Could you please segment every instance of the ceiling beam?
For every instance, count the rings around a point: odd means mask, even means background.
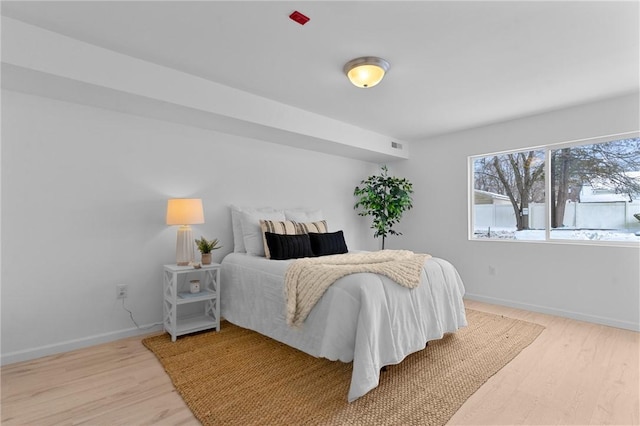
[[[258,96],[179,71],[148,62],[90,44],[6,17],[2,17],[2,84],[4,88],[181,123],[223,132],[377,163],[409,158],[408,143],[346,123]]]

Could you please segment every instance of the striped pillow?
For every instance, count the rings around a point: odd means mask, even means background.
[[[321,221],[302,223],[296,223],[300,232],[297,233],[324,233],[328,232],[327,223],[325,219]]]
[[[268,232],[281,235],[291,235],[308,234],[309,232],[320,233],[326,233],[328,228],[325,220],[316,222],[300,223],[292,221],[260,220],[260,224],[262,232],[265,254],[266,258],[271,258],[269,249],[265,235],[265,232]]]

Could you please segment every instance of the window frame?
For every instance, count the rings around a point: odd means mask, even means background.
[[[552,186],[551,177],[551,151],[565,148],[610,142],[621,139],[640,138],[640,131],[627,132],[561,142],[486,153],[467,156],[468,189],[468,240],[473,241],[486,242],[559,244],[566,245],[609,246],[639,248],[640,242],[603,240],[583,240],[551,238],[551,214],[550,197]],[[522,152],[533,150],[544,150],[545,164],[544,168],[545,178],[544,186],[545,190],[544,205],[545,211],[545,240],[506,239],[494,238],[475,238],[475,210],[474,206],[475,174],[475,159]]]

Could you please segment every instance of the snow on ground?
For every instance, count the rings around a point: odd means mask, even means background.
[[[550,239],[567,240],[597,241],[640,242],[640,235],[634,234],[634,231],[598,230],[568,229],[551,230]],[[515,229],[501,228],[496,229],[490,229],[490,236],[488,231],[476,231],[474,237],[478,239],[489,239],[522,240],[532,241],[545,240],[545,230],[528,230],[516,231]]]

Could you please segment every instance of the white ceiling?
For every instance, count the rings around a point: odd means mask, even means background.
[[[408,1],[305,1],[291,2],[259,1],[131,2],[127,1],[17,2],[2,1],[3,15],[84,41],[188,73],[406,141],[419,141],[434,135],[496,122],[637,91],[639,87],[639,2],[519,1]],[[368,90],[352,87],[341,70],[345,62],[360,56],[380,56],[391,62],[391,69],[381,84]],[[312,19],[303,27],[287,18],[296,9]]]

